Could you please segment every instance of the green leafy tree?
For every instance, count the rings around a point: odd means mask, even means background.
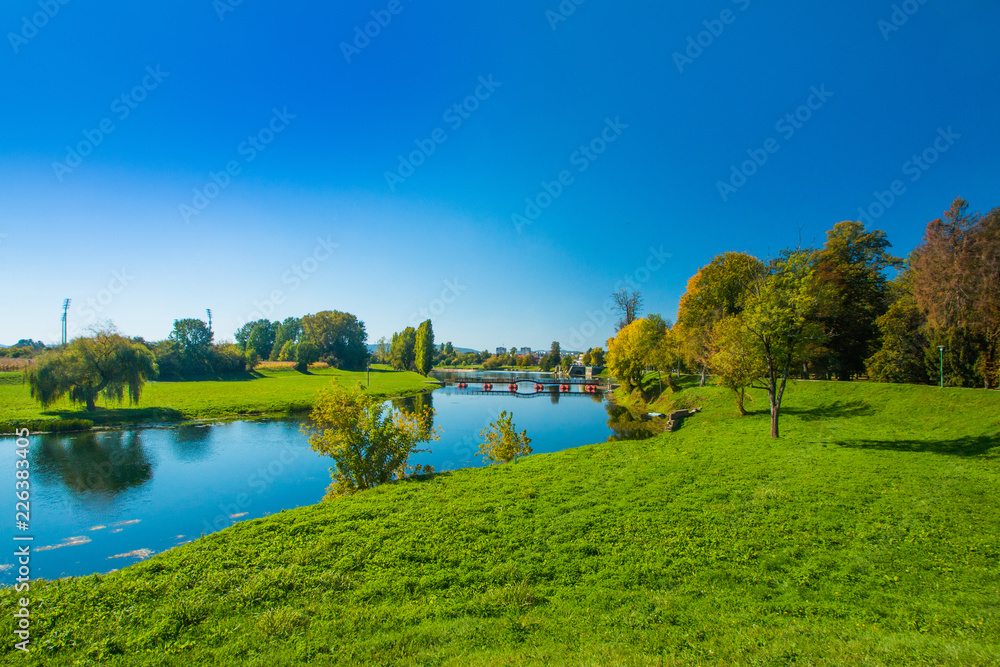
[[[260,360],[269,359],[276,340],[276,330],[278,325],[270,322],[266,324],[258,324],[253,328],[247,341],[246,347],[248,352],[252,350]]]
[[[320,351],[318,346],[310,340],[303,340],[296,345],[296,356],[297,368],[300,372],[304,372],[308,369],[309,365],[317,362],[320,357]]]
[[[301,333],[301,318],[289,317],[282,322],[274,324],[275,336],[271,351],[270,360],[280,360],[281,353],[289,342],[293,343],[297,341]]]
[[[383,335],[377,342],[373,355],[376,362],[382,364],[391,364],[391,353],[390,355],[391,348],[389,343]]]
[[[184,377],[210,375],[213,371],[210,362],[210,354],[214,335],[203,320],[189,319],[174,320],[173,328],[167,339],[174,344],[173,350],[176,354],[179,374]]]
[[[251,334],[255,327],[260,326],[270,326],[271,322],[267,319],[260,319],[254,321],[248,322],[244,324],[238,329],[234,335],[236,343],[245,351]]]
[[[127,394],[130,404],[138,404],[145,382],[155,377],[157,372],[154,355],[149,349],[122,336],[112,328],[95,331],[93,336],[74,339],[62,351],[45,353],[25,370],[25,379],[30,388],[31,394],[43,407],[48,407],[66,395],[73,403],[85,405],[88,412],[96,409],[95,401],[100,395],[110,402],[121,404]]]
[[[289,340],[284,343],[278,357],[278,361],[295,361],[297,358],[297,344],[294,340]]]
[[[884,232],[877,230],[869,232],[861,222],[846,221],[837,224],[827,234],[826,245],[818,252],[816,268],[817,279],[826,286],[826,297],[820,307],[817,316],[826,333],[824,349],[818,363],[841,380],[848,380],[865,371],[865,361],[879,348],[879,332],[877,321],[888,309],[890,302],[887,269],[901,267],[902,261],[887,252],[891,246]]]
[[[416,331],[412,327],[408,327],[402,331],[393,335],[390,353],[393,368],[400,371],[404,371],[409,370],[414,367],[415,359]]]
[[[888,289],[896,295],[887,311],[875,321],[880,333],[881,348],[866,361],[866,368],[870,379],[877,382],[910,383],[926,383],[929,379],[925,363],[926,351],[929,346],[926,331],[926,318],[917,306],[912,293],[912,271],[908,270],[891,282]]]
[[[334,385],[321,391],[319,398],[310,415],[311,423],[303,428],[314,451],[332,458],[335,466],[331,470],[331,483],[327,491],[327,499],[368,489],[412,475],[434,472],[430,466],[409,466],[409,459],[412,454],[427,451],[419,448],[419,444],[440,438],[437,433],[429,424],[433,421],[433,408],[420,413],[410,413],[393,408],[381,398],[367,394],[363,387],[351,391]]]
[[[757,279],[752,285],[743,316],[743,322],[756,348],[759,362],[765,367],[764,386],[768,393],[771,418],[771,437],[778,438],[780,410],[790,370],[809,339],[820,335],[813,323],[818,306],[823,296],[821,284],[817,280],[811,253],[801,250],[789,251],[771,266],[768,275]]]
[[[591,357],[592,365],[597,366],[605,366],[605,354],[603,348],[599,347],[595,347],[591,352]]]
[[[433,367],[434,347],[434,337],[431,320],[428,319],[421,323],[418,328],[416,333],[414,347],[414,364],[417,371],[426,377]]]
[[[351,370],[360,370],[365,368],[368,359],[367,336],[364,324],[353,315],[335,310],[316,313],[302,318],[302,336],[316,344],[320,351],[320,358],[337,368]]]
[[[512,460],[516,463],[519,457],[526,456],[532,453],[530,445],[531,440],[527,435],[526,429],[517,434],[512,415],[503,410],[495,422],[483,429],[480,435],[486,441],[480,445],[478,453],[492,464],[501,463],[506,463]]]
[[[593,348],[590,348],[584,353],[582,358],[582,362],[584,366],[588,366],[592,365],[592,352],[591,352]]]

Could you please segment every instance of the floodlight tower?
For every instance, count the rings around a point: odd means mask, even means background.
[[[206,311],[208,319],[208,327],[211,334],[212,328],[212,313],[211,309],[206,309]]]
[[[62,338],[61,342],[63,346],[67,344],[67,313],[72,299],[68,299],[68,298],[64,300],[63,308],[62,323]]]

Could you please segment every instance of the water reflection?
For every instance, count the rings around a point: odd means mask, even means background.
[[[661,418],[653,418],[646,414],[633,412],[627,408],[608,402],[607,407],[608,419],[607,423],[613,434],[607,438],[609,442],[624,440],[645,440],[665,431],[666,427],[666,420]]]
[[[175,452],[179,460],[195,462],[205,460],[211,452],[211,427],[207,425],[183,425],[176,428],[175,436],[171,441]]]
[[[47,482],[59,481],[75,494],[90,493],[111,496],[147,483],[153,477],[153,465],[143,447],[141,431],[112,431],[99,433],[86,432],[69,436],[48,436],[40,438],[35,464],[39,476]]]

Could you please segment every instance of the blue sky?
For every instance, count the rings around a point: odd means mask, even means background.
[[[687,3],[528,2],[469,3],[417,0],[278,3],[191,0],[85,3],[80,0],[11,1],[0,10],[0,119],[6,131],[0,134],[0,344],[23,338],[57,340],[62,299],[72,298],[71,331],[108,318],[127,334],[163,339],[177,318],[202,316],[211,307],[218,339],[260,313],[280,318],[328,309],[351,311],[366,323],[371,341],[431,315],[438,340],[478,348],[512,346],[584,348],[601,344],[614,330],[604,300],[627,279],[640,288],[648,310],[673,317],[688,278],[720,251],[743,250],[763,257],[800,242],[820,245],[827,229],[868,209],[902,256],[918,243],[925,225],[960,195],[981,211],[998,205],[1000,125],[996,121],[1000,59],[994,44],[1000,6],[984,1],[774,3],[746,0]]]

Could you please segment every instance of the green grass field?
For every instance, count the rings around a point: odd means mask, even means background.
[[[111,575],[31,584],[33,653],[14,656],[11,611],[2,620],[6,664],[41,665],[564,665],[986,665],[1000,662],[1000,393],[886,385],[797,382],[787,392],[782,440],[769,439],[765,397],[755,392],[754,415],[738,419],[728,393],[717,388],[689,389],[674,395],[675,404],[705,407],[679,430],[642,441],[604,443],[523,459],[516,465],[442,473],[236,525]],[[1,608],[14,610],[16,597],[8,588],[0,594]]]
[[[313,367],[307,375],[290,369],[278,370],[263,370],[234,379],[196,382],[150,382],[145,386],[138,406],[99,405],[99,409],[91,413],[65,399],[44,410],[32,397],[20,373],[0,373],[0,422],[16,426],[18,422],[63,419],[88,419],[99,425],[129,424],[200,419],[221,419],[251,416],[269,416],[307,411],[311,406],[318,391],[334,381],[352,386],[358,382],[365,383],[366,373]],[[423,377],[413,372],[396,372],[381,366],[371,369],[371,392],[392,397],[422,392],[430,388]]]

